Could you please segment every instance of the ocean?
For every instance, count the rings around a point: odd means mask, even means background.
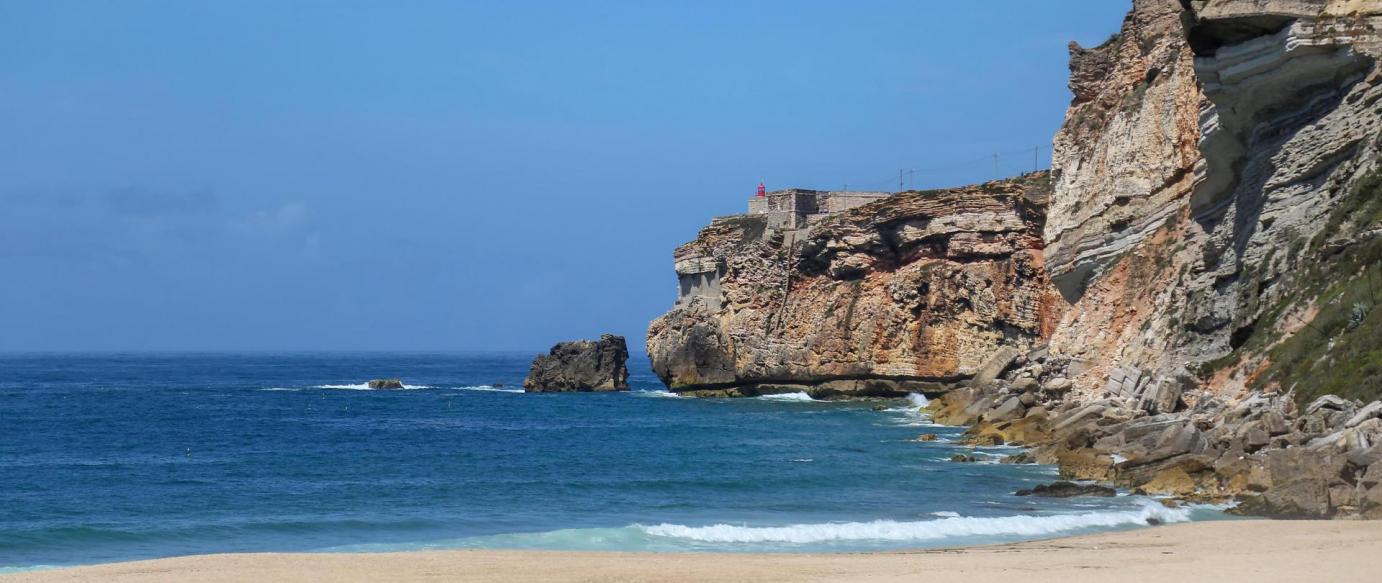
[[[970,448],[954,443],[963,429],[935,426],[916,410],[924,397],[881,404],[817,402],[802,394],[740,400],[678,398],[663,391],[642,354],[630,358],[632,392],[597,394],[525,394],[520,391],[531,353],[247,354],[14,354],[0,356],[0,571],[206,553],[262,551],[366,551],[465,548],[667,551],[851,551],[966,545],[1145,527],[1150,517],[1165,522],[1222,518],[1216,508],[1167,508],[1145,497],[1041,499],[1012,496],[1013,491],[1056,480],[1055,467],[998,464],[1012,447]],[[402,377],[407,390],[372,391],[363,383],[375,377]],[[978,463],[950,462],[956,452],[974,455]],[[915,441],[923,433],[936,433],[938,442]]]

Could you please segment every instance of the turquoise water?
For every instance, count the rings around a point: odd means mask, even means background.
[[[0,355],[0,569],[19,569],[214,552],[327,550],[340,551],[473,547],[677,551],[847,551],[988,543],[1143,526],[1150,516],[1169,522],[1218,516],[1213,510],[1170,510],[1142,498],[1047,500],[1013,497],[1012,491],[1055,479],[1054,467],[996,464],[1011,448],[965,448],[951,443],[914,441],[923,432],[954,440],[962,430],[933,426],[902,399],[880,412],[870,403],[815,403],[803,395],[739,400],[682,399],[662,393],[643,356],[631,360],[633,392],[613,394],[525,394],[518,392],[530,354],[191,354],[185,355]],[[401,376],[412,390],[364,391],[365,379]],[[957,464],[946,458],[959,451],[977,454],[985,463]]]

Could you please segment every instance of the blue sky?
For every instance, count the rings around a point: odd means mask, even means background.
[[[0,337],[0,350],[539,350],[558,340],[620,332],[639,350],[649,322],[676,299],[671,252],[714,216],[740,212],[756,185],[895,189],[898,168],[917,168],[916,188],[962,184],[993,178],[992,152],[1019,152],[1000,158],[1003,175],[1031,169],[1033,145],[1048,145],[1068,103],[1067,41],[1095,45],[1117,30],[1130,3],[1115,0],[559,2],[64,1],[0,2]]]

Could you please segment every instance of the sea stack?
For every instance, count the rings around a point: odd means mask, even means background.
[[[626,365],[628,354],[625,338],[605,333],[598,341],[583,340],[557,343],[547,355],[539,355],[533,361],[529,374],[524,382],[525,392],[596,392],[628,390]]]
[[[368,381],[367,386],[371,389],[402,389],[406,388],[404,384],[400,379],[394,378],[388,379],[375,379]]]

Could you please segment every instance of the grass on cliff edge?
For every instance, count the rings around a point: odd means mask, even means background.
[[[1303,289],[1294,299],[1314,297],[1319,311],[1313,320],[1292,336],[1268,351],[1270,366],[1253,380],[1253,387],[1260,389],[1273,381],[1286,391],[1294,387],[1298,402],[1305,403],[1322,395],[1331,394],[1367,401],[1382,398],[1382,308],[1377,304],[1382,292],[1382,237],[1358,243],[1329,258],[1323,248],[1323,236],[1311,248],[1310,256],[1321,258],[1307,266]],[[1363,178],[1352,188],[1331,215],[1325,234],[1337,233],[1344,225],[1353,225],[1355,233],[1382,224],[1382,170],[1376,170]],[[1259,334],[1272,327],[1258,326]],[[1276,309],[1273,316],[1279,316],[1285,309]]]
[[[1308,325],[1269,352],[1270,367],[1254,380],[1254,387],[1260,389],[1273,380],[1284,389],[1294,388],[1299,402],[1306,403],[1322,395],[1331,394],[1368,401],[1382,398],[1382,309],[1377,306],[1373,297],[1375,293],[1382,293],[1382,276],[1377,275],[1378,266],[1374,266],[1367,275],[1357,276],[1335,285],[1319,299],[1320,312]],[[1364,316],[1360,321],[1354,316],[1360,307]]]

